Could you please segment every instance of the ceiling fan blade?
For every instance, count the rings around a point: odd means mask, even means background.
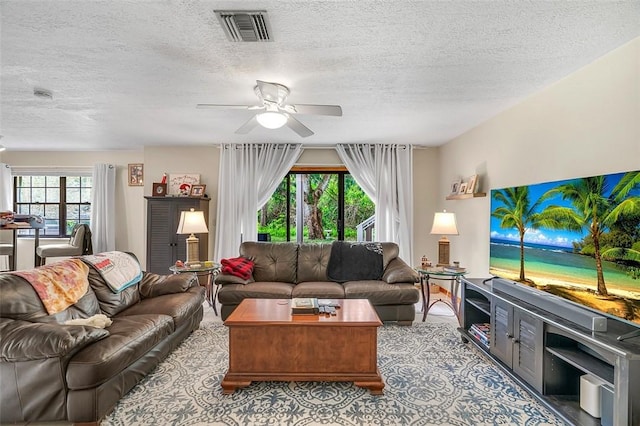
[[[269,101],[277,103],[281,100],[280,99],[278,85],[271,83],[257,80],[257,85],[259,88],[263,99]]]
[[[293,107],[293,111],[287,111],[299,114],[317,115],[334,116],[342,116],[342,108],[337,105],[324,105],[302,104],[297,104],[293,105],[287,105],[287,107]]]
[[[237,134],[246,134],[248,133],[255,128],[259,124],[255,115],[252,117],[239,128],[234,132]]]
[[[286,125],[289,127],[301,137],[306,137],[310,136],[315,133],[312,131],[295,118],[293,116],[289,116]]]
[[[253,109],[254,107],[255,106],[243,105],[236,105],[214,104],[198,104],[197,103],[196,108],[203,109]],[[261,108],[263,107],[258,107]]]

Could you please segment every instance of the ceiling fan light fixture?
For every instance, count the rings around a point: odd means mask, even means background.
[[[285,113],[267,111],[256,115],[256,119],[260,125],[268,129],[277,129],[285,125],[288,119],[288,117]]]

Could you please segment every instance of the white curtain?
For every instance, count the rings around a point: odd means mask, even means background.
[[[216,235],[214,252],[217,259],[233,257],[237,256],[239,247],[242,241],[253,241],[257,239],[257,212],[268,200],[299,157],[302,151],[301,145],[275,144],[239,144],[221,146]]]
[[[94,253],[98,253],[102,252],[115,250],[115,198],[116,170],[114,166],[110,164],[95,164],[93,168],[92,179],[92,184],[91,217],[90,226],[92,234],[92,244]]]
[[[358,184],[375,204],[376,227],[375,236],[376,241],[390,241],[398,243],[400,257],[408,263],[413,261],[412,249],[413,245],[413,236],[411,230],[413,226],[412,151],[411,145],[351,144],[338,144],[336,148],[338,155]]]
[[[0,211],[13,211],[13,181],[12,177],[11,168],[8,164],[0,163]]]

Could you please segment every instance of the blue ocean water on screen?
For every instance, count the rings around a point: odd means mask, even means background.
[[[551,280],[559,280],[569,285],[574,284],[584,284],[593,285],[594,290],[597,283],[595,259],[591,257],[572,253],[571,249],[555,246],[531,243],[525,243],[525,275],[530,274],[539,277],[547,277]],[[511,272],[517,276],[520,269],[520,250],[518,241],[491,239],[490,248],[490,267]],[[626,271],[612,262],[603,261],[603,272],[608,289],[622,289],[632,291],[640,291],[640,280],[635,280],[625,273]],[[547,284],[536,279],[536,284],[540,285]]]

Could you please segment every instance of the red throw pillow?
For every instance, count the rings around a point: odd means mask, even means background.
[[[250,278],[255,264],[252,260],[244,257],[236,257],[238,258],[221,259],[222,269],[222,273],[231,275],[239,277],[246,280]]]

